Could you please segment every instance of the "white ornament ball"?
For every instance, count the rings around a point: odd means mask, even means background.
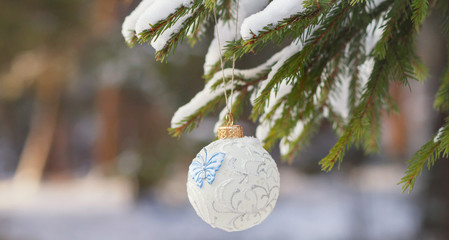
[[[226,231],[239,231],[247,229],[259,224],[271,213],[279,196],[280,178],[276,163],[257,138],[251,137],[229,139],[221,139],[211,143],[200,151],[189,167],[187,190],[189,200],[196,212],[202,219],[213,227],[222,229]]]

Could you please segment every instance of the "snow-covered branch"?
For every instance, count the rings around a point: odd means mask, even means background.
[[[415,42],[417,30],[432,8],[420,0],[406,1],[382,0],[357,1],[311,0],[144,0],[123,22],[122,33],[128,44],[149,43],[156,49],[157,59],[165,59],[185,37],[191,36],[195,41],[201,33],[205,32],[205,26],[217,26],[219,37],[215,31],[203,66],[206,85],[190,102],[180,108],[173,116],[171,133],[177,136],[194,128],[208,112],[221,110],[224,102],[223,91],[230,93],[232,87],[234,91],[231,108],[236,112],[248,98],[252,105],[251,118],[260,122],[255,133],[268,147],[279,141],[282,156],[291,158],[310,138],[319,127],[320,122],[327,117],[340,139],[320,163],[323,170],[331,170],[335,164],[340,164],[347,148],[355,143],[360,143],[368,152],[376,148],[379,135],[381,111],[388,108],[390,101],[388,89],[392,81],[407,84],[410,79],[417,79],[425,75],[424,67],[415,53]],[[221,71],[220,50],[223,54],[224,66],[229,66],[230,60],[240,60],[245,54],[256,54],[260,49],[277,44],[281,50],[274,52],[263,64],[251,69],[235,69],[235,81],[231,82],[232,68]],[[420,154],[410,166],[407,177],[403,183],[407,187],[412,186],[417,175],[426,159],[442,149],[435,145],[448,139],[447,131],[443,131]],[[438,93],[435,105],[440,110],[448,109],[449,74],[447,74]],[[216,129],[222,122],[227,110],[222,109]],[[439,6],[449,6],[448,1],[438,0]],[[218,24],[214,20],[214,12],[218,14]],[[442,26],[449,26],[444,20]]]

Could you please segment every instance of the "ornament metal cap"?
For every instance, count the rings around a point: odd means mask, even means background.
[[[233,117],[231,113],[228,113],[226,116],[227,125],[219,127],[217,137],[220,139],[227,139],[242,138],[243,136],[243,128],[239,125],[234,125],[233,122]]]
[[[242,138],[243,136],[243,128],[239,125],[231,125],[229,126],[223,126],[219,127],[218,132],[218,138],[221,139],[225,139]]]

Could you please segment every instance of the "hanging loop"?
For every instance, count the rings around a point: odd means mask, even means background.
[[[225,120],[226,118],[226,125],[228,126],[232,126],[234,122],[234,119],[232,113],[228,112],[226,115]]]
[[[220,62],[222,76],[223,84],[223,89],[226,105],[227,110],[228,112],[226,116],[226,120],[227,126],[232,126],[234,122],[233,116],[231,112],[233,103],[234,82],[235,68],[235,54],[233,55],[232,60],[231,88],[230,94],[230,98],[228,98],[227,91],[227,86],[226,79],[224,71],[224,63],[223,56],[221,50],[222,50],[218,25],[216,10],[216,6],[214,6],[213,11],[216,35],[218,44],[218,50]],[[236,9],[237,9],[236,13],[235,26],[235,33],[234,40],[237,40],[238,36],[238,24],[239,4],[239,0],[237,0],[236,4]]]

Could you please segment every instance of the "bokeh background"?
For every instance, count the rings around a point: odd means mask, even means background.
[[[147,45],[128,48],[120,35],[121,21],[139,2],[132,0],[2,0],[0,7],[0,240],[11,240],[220,239],[333,239],[376,240],[449,239],[449,164],[446,159],[438,161],[434,169],[424,172],[412,194],[402,194],[398,183],[406,167],[406,161],[440,126],[444,117],[432,109],[432,102],[447,61],[445,41],[436,22],[431,17],[425,24],[419,35],[419,54],[430,68],[429,78],[423,83],[413,82],[409,89],[393,85],[391,92],[402,113],[384,117],[380,154],[367,156],[357,149],[350,149],[340,169],[329,173],[320,172],[317,162],[327,153],[337,139],[328,124],[324,124],[310,145],[290,164],[281,163],[277,148],[271,150],[281,172],[281,194],[275,210],[262,224],[244,232],[228,233],[210,227],[197,216],[187,200],[185,185],[188,166],[193,156],[214,138],[212,130],[217,119],[216,115],[207,116],[195,131],[178,139],[170,137],[167,132],[172,114],[203,87],[202,66],[210,38],[206,36],[201,43],[192,48],[185,43],[164,63],[155,62],[153,49]],[[239,62],[243,66],[254,66],[277,47],[273,47]],[[254,134],[254,124],[243,117],[240,121],[247,135]]]

